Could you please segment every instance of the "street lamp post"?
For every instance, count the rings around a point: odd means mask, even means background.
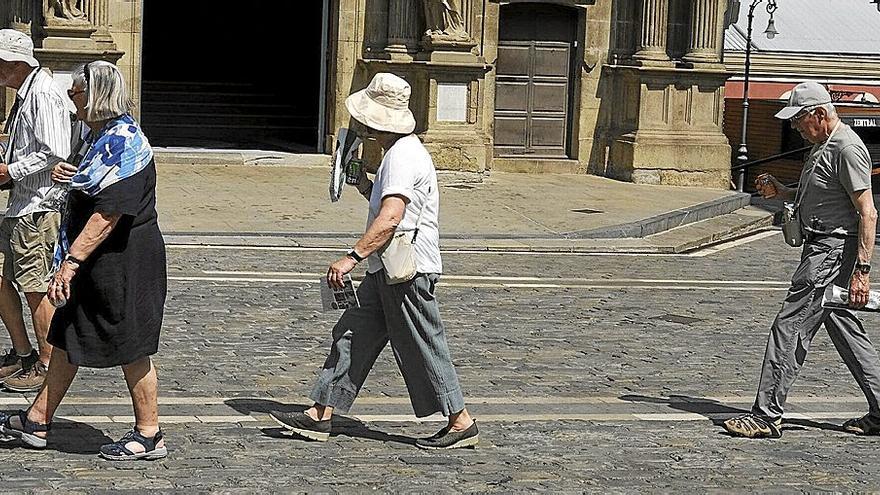
[[[748,18],[746,44],[746,52],[744,72],[743,107],[742,126],[741,143],[738,150],[737,161],[740,166],[748,162],[747,132],[748,124],[749,96],[749,80],[751,47],[752,31],[754,12],[757,6],[763,2],[763,0],[753,0],[749,7]],[[767,11],[770,15],[770,19],[767,27],[764,32],[769,39],[773,39],[778,33],[775,27],[774,14],[777,8],[777,4],[776,0],[768,0]],[[745,168],[740,168],[738,172],[737,183],[737,191],[743,191],[745,178],[747,172]]]

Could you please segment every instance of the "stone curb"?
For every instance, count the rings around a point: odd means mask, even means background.
[[[615,244],[607,242],[586,242],[578,240],[564,240],[556,238],[505,239],[459,239],[441,238],[441,250],[449,252],[483,252],[487,253],[512,251],[532,253],[583,254],[609,253],[614,254],[682,254],[716,244],[744,237],[759,231],[765,230],[771,226],[771,216],[757,217],[753,220],[725,230],[706,234],[675,244],[661,245],[635,245]],[[210,235],[194,233],[165,233],[166,244],[194,246],[241,246],[273,248],[290,248],[336,250],[343,252],[350,248],[357,236],[334,235],[305,237],[280,234],[247,235],[238,235],[233,233]]]
[[[565,238],[580,239],[640,238],[642,238],[688,224],[733,212],[749,205],[751,201],[751,195],[747,193],[737,193],[730,196],[702,203],[689,207],[676,210],[633,222],[583,231],[576,231],[563,234]]]
[[[440,239],[459,240],[483,240],[490,243],[506,240],[535,241],[565,241],[640,238],[733,212],[750,205],[751,196],[747,193],[738,193],[733,195],[665,213],[634,222],[588,230],[563,233],[556,237],[551,237],[529,234],[508,233],[503,234],[483,233],[442,233]],[[228,236],[253,238],[274,237],[313,239],[340,238],[359,238],[363,232],[248,232],[244,233],[208,232],[167,232],[166,236],[170,235],[177,236],[219,237]]]

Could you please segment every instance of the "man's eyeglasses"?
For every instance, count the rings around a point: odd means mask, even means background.
[[[815,108],[808,108],[791,118],[790,121],[793,124],[799,124],[805,117],[814,113]]]

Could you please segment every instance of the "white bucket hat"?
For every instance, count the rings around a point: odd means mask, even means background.
[[[38,67],[40,63],[33,57],[34,49],[33,40],[27,35],[19,31],[12,29],[0,29],[0,59],[8,62],[21,61],[26,63],[32,67]]]
[[[353,118],[363,124],[376,130],[401,134],[411,134],[415,128],[415,119],[409,108],[409,101],[411,93],[411,87],[405,80],[393,74],[387,73],[378,73],[373,78],[368,87],[349,96],[345,102],[347,109]]]

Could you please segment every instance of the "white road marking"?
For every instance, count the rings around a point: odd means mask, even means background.
[[[510,414],[480,414],[476,416],[481,423],[514,422],[545,422],[568,421],[610,422],[677,422],[710,421],[710,416],[696,413],[515,413]],[[266,414],[258,413],[254,415],[160,415],[160,422],[164,424],[213,424],[256,423],[276,425]],[[421,418],[404,414],[350,414],[344,416],[363,422],[410,423],[446,423],[446,418],[439,414]],[[134,424],[134,416],[59,415],[56,419],[93,424],[109,423],[120,424]],[[786,414],[783,420],[810,420],[841,419],[862,416],[864,412],[843,411],[839,412],[819,412]],[[733,416],[739,413],[711,413],[714,417]]]
[[[594,396],[590,397],[469,397],[468,402],[481,422],[589,421],[594,422],[682,422],[701,421],[738,414],[729,408],[747,409],[753,400],[752,396],[707,397],[703,398],[674,398],[652,397],[641,400],[635,399],[629,400],[614,396]],[[231,400],[243,404],[249,401],[261,401],[282,404],[309,404],[306,397],[160,397],[160,406],[192,406],[196,409],[211,406],[229,405],[231,413],[234,409]],[[247,423],[273,424],[265,413],[162,415],[160,410],[160,422],[168,424],[224,424]],[[377,414],[363,413],[344,416],[366,422],[413,423],[440,423],[446,420],[442,415],[436,414],[421,419],[409,414]],[[863,406],[864,398],[857,396],[798,397],[787,402],[795,408],[800,404],[842,405],[846,408]],[[827,410],[785,413],[786,420],[813,420],[844,419],[861,416],[863,412],[848,410]],[[74,396],[64,400],[62,406],[77,406],[80,410],[84,407],[130,405],[130,397],[96,397]],[[131,424],[135,419],[129,415],[99,415],[58,415],[59,419],[92,424],[111,423]],[[358,404],[376,406],[400,406],[410,404],[407,397],[364,397],[358,399]],[[538,406],[536,410],[511,413],[479,413],[480,405],[529,405]],[[23,406],[29,403],[29,397],[0,397],[0,406]],[[539,406],[586,406],[586,411],[561,413]],[[674,408],[682,412],[640,412],[632,410],[641,407]],[[694,404],[709,409],[706,413],[684,412],[682,404]],[[614,410],[602,411],[603,406],[612,406]],[[633,408],[620,408],[626,404]],[[717,405],[718,410],[711,409]]]
[[[579,279],[527,277],[480,276],[472,275],[443,275],[439,284],[452,287],[517,289],[612,289],[619,290],[642,289],[675,290],[765,291],[787,291],[791,282],[783,281],[755,280],[707,280],[685,279]],[[204,275],[178,276],[168,276],[169,280],[184,282],[234,282],[288,284],[317,284],[324,274],[303,272],[239,271],[225,271],[203,270]],[[358,286],[360,282],[355,280],[354,285]]]
[[[503,405],[586,405],[609,404],[643,404],[652,403],[662,405],[668,403],[682,404],[687,403],[706,404],[717,403],[726,405],[735,404],[751,404],[754,400],[754,396],[725,396],[692,398],[688,397],[678,398],[650,397],[640,401],[638,398],[626,399],[616,396],[559,397],[555,396],[499,397],[468,397],[466,401],[470,404]],[[193,405],[202,406],[223,405],[233,401],[269,401],[284,404],[310,404],[309,398],[302,396],[276,397],[264,396],[226,397],[193,396],[166,397],[159,396],[159,405]],[[96,406],[101,405],[130,405],[131,400],[129,396],[107,397],[70,396],[63,400],[62,405]],[[861,396],[822,396],[808,397],[788,398],[787,405],[807,404],[863,403],[865,399]],[[374,397],[366,396],[357,398],[357,404],[370,405],[405,405],[411,403],[408,397]],[[10,397],[0,397],[0,406],[30,404],[32,397],[17,395]]]
[[[704,257],[712,255],[725,250],[737,247],[770,237],[781,234],[781,230],[775,229],[758,232],[749,236],[726,242],[713,246],[702,248],[689,254],[689,256],[696,257]]]
[[[554,289],[610,289],[621,290],[644,289],[669,290],[733,291],[787,291],[788,287],[772,287],[757,285],[749,287],[737,287],[713,285],[637,285],[601,284],[522,284],[500,283],[468,283],[442,282],[438,285],[452,287],[475,288],[483,288]],[[191,282],[241,282],[291,284],[317,284],[318,280],[302,279],[263,278],[225,277],[192,277],[170,276],[167,278],[172,281]],[[359,284],[355,282],[355,287]]]
[[[739,285],[747,284],[760,285],[783,285],[787,286],[791,283],[786,281],[752,280],[709,280],[687,279],[634,279],[630,278],[596,279],[570,278],[514,277],[483,275],[462,275],[442,274],[441,281],[453,280],[472,281],[480,281],[541,282],[545,283],[559,281],[575,280],[585,283],[617,283],[621,284],[638,283],[657,283],[676,284],[680,283],[699,284]],[[205,275],[216,276],[249,276],[272,277],[311,277],[313,281],[319,279],[327,274],[325,273],[270,271],[236,271],[202,270]]]

